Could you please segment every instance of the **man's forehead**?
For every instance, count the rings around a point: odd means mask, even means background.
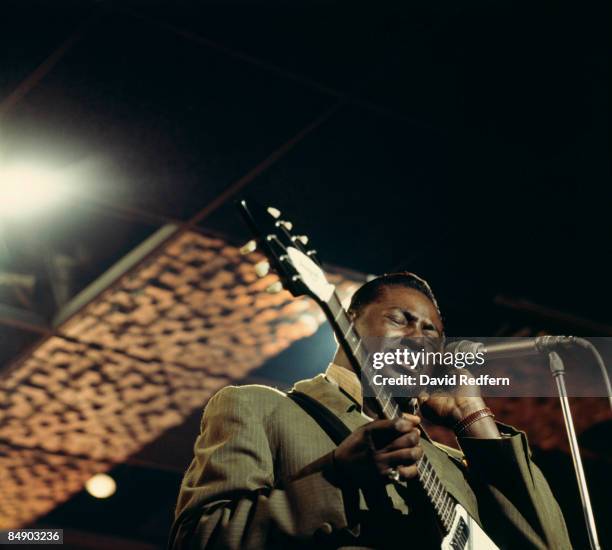
[[[404,307],[409,306],[426,307],[435,309],[434,305],[428,297],[419,290],[404,286],[395,285],[383,287],[376,301],[382,305],[390,307]]]
[[[411,311],[425,317],[442,326],[440,315],[436,307],[430,299],[419,290],[408,287],[394,285],[384,287],[378,297],[375,303],[381,308],[398,308]]]

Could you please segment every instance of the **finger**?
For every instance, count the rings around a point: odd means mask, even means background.
[[[419,416],[407,413],[402,413],[402,417],[407,420],[413,423],[414,424],[418,424],[421,422],[421,418]]]
[[[411,421],[401,418],[394,420],[378,420],[370,422],[365,428],[365,435],[372,449],[377,450],[384,448],[388,445],[395,439],[405,433],[407,433],[414,429],[415,424]]]
[[[384,419],[380,420],[376,420],[371,422],[364,427],[364,434],[367,443],[371,450],[375,451],[386,446],[403,432],[398,430],[395,425],[397,421],[389,419]],[[400,426],[404,429],[406,429],[411,426]]]
[[[421,420],[420,417],[413,415],[403,415],[402,417],[396,420],[394,424],[394,428],[398,431],[403,432],[407,432],[411,430],[418,425],[419,425]]]
[[[379,440],[387,439],[387,443],[399,436],[413,430],[417,424],[411,420],[406,420],[404,417],[399,419],[391,420],[374,420],[365,426],[365,432]]]
[[[364,426],[364,431],[369,432],[383,430],[390,430],[394,429],[395,420],[391,419],[378,419],[370,422]]]
[[[399,426],[401,427],[404,423],[404,421],[408,422],[412,424],[420,424],[421,420],[420,416],[407,413],[402,413],[402,415],[400,418],[390,419],[377,419],[370,422],[364,425],[365,428],[370,429],[384,429],[389,428],[395,426]]]
[[[400,475],[401,479],[408,480],[416,477],[418,473],[417,465],[415,464],[408,466],[401,466],[396,469]]]
[[[423,390],[424,391],[421,391],[417,397],[418,400],[421,405],[429,400],[430,396],[429,393]]]
[[[418,445],[420,440],[420,431],[418,428],[414,428],[409,432],[404,434],[398,437],[381,450],[383,452],[388,452],[399,449],[403,448],[407,448],[414,447]]]
[[[385,453],[378,453],[375,459],[376,463],[379,464],[382,471],[386,471],[390,467],[402,466],[414,464],[417,461],[423,456],[423,451],[422,447],[418,446],[417,447],[405,448]]]

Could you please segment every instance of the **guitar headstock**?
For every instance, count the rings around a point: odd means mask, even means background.
[[[237,205],[242,215],[256,239],[249,242],[240,249],[243,254],[249,254],[258,248],[268,259],[255,265],[255,270],[258,276],[263,277],[272,269],[278,276],[280,280],[267,288],[269,292],[281,291],[284,287],[294,296],[307,295],[320,302],[327,302],[333,294],[335,287],[328,282],[316,256],[316,251],[308,246],[308,236],[292,234],[293,225],[289,220],[283,219],[279,210],[273,207],[264,207],[256,203],[240,199]]]

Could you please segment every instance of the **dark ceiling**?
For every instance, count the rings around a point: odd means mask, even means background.
[[[30,348],[63,305],[166,222],[210,232],[237,243],[248,237],[231,203],[242,194],[279,207],[310,238],[324,262],[369,274],[409,268],[430,280],[445,313],[450,334],[489,336],[512,327],[550,327],[587,335],[610,334],[609,270],[611,185],[609,129],[610,67],[609,4],[602,3],[532,1],[406,2],[37,2],[4,2],[0,10],[0,161],[36,160],[54,168],[76,171],[82,184],[71,203],[31,220],[1,224],[0,247],[1,271],[36,277],[33,284],[20,290],[0,283],[0,360],[7,365]],[[170,488],[144,512],[136,527],[117,528],[113,534],[158,545],[174,495]],[[179,455],[187,452],[200,416],[196,414],[175,437]],[[119,467],[119,476],[142,478],[138,488],[158,482],[135,462]],[[69,521],[86,497],[82,495],[45,521]],[[291,381],[267,365],[262,375],[281,384]],[[165,482],[172,488],[181,469],[174,463]],[[92,526],[74,519],[74,534]]]
[[[78,230],[79,238],[88,239],[89,269],[94,275],[163,218],[186,221],[203,209],[195,223],[239,239],[246,235],[230,203],[242,191],[283,208],[313,239],[325,262],[375,273],[406,267],[421,273],[433,282],[455,332],[488,332],[486,306],[497,293],[517,296],[602,322],[608,321],[605,294],[608,273],[597,266],[609,251],[609,209],[607,19],[604,7],[535,3],[481,3],[379,4],[303,3],[295,6],[225,3],[161,3],[117,8],[101,2],[62,8],[41,3],[35,9],[20,3],[3,17],[2,91],[9,99],[2,115],[4,157],[36,156],[56,166],[82,166],[82,198],[74,213],[91,222],[90,203],[115,205],[131,212],[122,237],[100,244],[98,222]],[[9,93],[59,45],[60,52],[14,99]]]

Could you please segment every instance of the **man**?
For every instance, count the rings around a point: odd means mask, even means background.
[[[500,548],[571,549],[562,514],[539,468],[531,461],[525,434],[494,421],[481,397],[459,398],[449,394],[421,395],[421,412],[433,421],[446,426],[462,426],[457,437],[463,453],[431,442],[420,430],[420,417],[405,414],[402,420],[373,419],[374,413],[365,406],[360,382],[343,351],[339,348],[326,373],[297,383],[294,388],[322,404],[353,432],[336,447],[329,435],[304,409],[283,393],[265,386],[224,387],[207,404],[193,459],[181,486],[170,545],[172,549],[355,548],[441,548],[433,512],[415,485],[418,460],[425,454],[448,490],[484,528]],[[360,336],[438,340],[444,335],[441,316],[429,285],[411,273],[382,276],[365,284],[354,295],[349,310]]]

